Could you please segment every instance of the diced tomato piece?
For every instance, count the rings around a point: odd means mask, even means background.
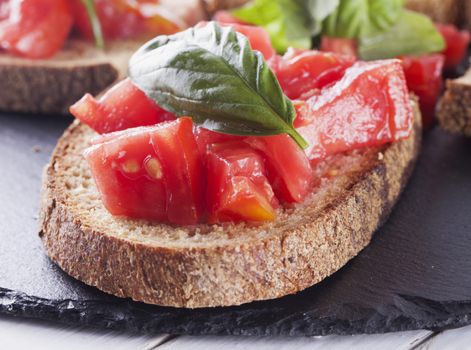
[[[258,222],[274,220],[276,215],[274,210],[278,206],[278,202],[266,177],[263,160],[259,154],[247,145],[239,142],[232,143],[214,144],[208,147],[206,158],[208,185],[208,197],[209,223],[214,223],[228,221],[241,221]]]
[[[352,56],[341,55],[313,50],[307,51],[301,50],[289,49],[284,56],[274,56],[269,62],[270,67],[273,69],[284,92],[290,99],[295,99],[304,97],[303,95],[308,94],[313,90],[320,89],[339,80],[343,75],[346,69],[352,65],[356,59]]]
[[[276,195],[279,200],[287,203],[300,202],[305,198],[310,191],[313,180],[313,173],[309,161],[304,153],[290,137],[284,134],[264,137],[248,137],[225,134],[208,130],[203,128],[196,128],[195,133],[196,139],[201,153],[205,154],[212,145],[217,144],[221,147],[222,144],[229,144],[233,145],[237,142],[244,142],[260,152],[263,156],[267,170],[267,175],[270,182]]]
[[[238,24],[231,24],[232,27],[238,32],[246,36],[248,39],[253,50],[257,50],[262,53],[265,59],[267,60],[277,53],[276,52],[271,43],[269,35],[266,30],[261,27],[253,26]]]
[[[193,133],[193,125],[190,118],[181,118],[175,121],[164,123],[156,126],[131,129],[103,136],[96,140],[94,145],[85,151],[85,156],[89,164],[106,208],[113,214],[168,222],[176,224],[194,224],[200,221],[203,214],[205,201],[205,184],[203,163]]]
[[[231,24],[235,24],[250,25],[250,24],[237,18],[230,13],[230,12],[222,10],[218,11],[214,14],[212,19],[217,22],[220,23]]]
[[[175,121],[163,124],[152,132],[151,137],[151,141],[158,156],[164,176],[164,181],[167,192],[167,213],[168,219],[171,223],[180,224],[195,224],[199,222],[204,214],[206,182],[204,176],[203,161],[195,140],[193,132],[193,124],[191,118],[180,118]]]
[[[164,121],[173,120],[176,118],[173,114],[164,110],[157,105],[132,83],[129,78],[120,82],[104,94],[98,101],[88,93],[80,100],[70,107],[70,113],[99,133],[107,133],[135,127],[153,125]]]
[[[102,199],[107,210],[113,215],[162,221],[167,221],[166,206],[166,196],[162,167],[151,142],[151,134],[154,129],[146,128],[123,131],[120,135],[105,139],[85,151],[85,157],[88,162]]]
[[[8,5],[2,5],[2,12],[0,20],[0,48],[6,50],[12,54],[35,59],[52,57],[63,45],[70,32],[73,22],[73,14],[68,0],[23,0],[21,1],[11,1]]]
[[[229,142],[238,141],[245,139],[245,137],[217,132],[200,127],[195,129],[195,137],[201,154],[205,154],[209,146],[213,144]]]
[[[302,149],[286,134],[262,137],[248,137],[245,141],[264,155],[268,178],[277,197],[280,201],[289,203],[298,202],[302,202],[311,191],[313,183],[313,172],[311,168],[310,163]]]
[[[431,55],[426,55],[418,57],[403,57],[402,60],[406,79],[409,90],[419,97],[419,103],[422,116],[423,124],[425,128],[429,127],[433,123],[435,115],[435,110],[438,99],[442,89],[443,82],[442,77],[442,73],[445,59],[443,55],[439,54],[435,54]]]
[[[256,26],[239,24],[235,23],[224,23],[218,23],[224,27],[230,26],[236,31],[246,36],[250,44],[252,49],[260,52],[264,57],[267,60],[276,54],[275,50],[271,44],[271,41],[269,35],[264,28]],[[204,21],[199,23],[198,23],[196,27],[200,27],[204,26],[208,23]]]
[[[152,0],[94,0],[94,1],[104,36],[108,39],[132,39],[145,34],[159,35],[157,34],[171,34],[183,29],[176,23],[166,15],[158,1]],[[87,12],[81,0],[73,0],[72,3],[74,7],[75,21],[77,27],[79,31],[85,38],[92,39],[93,34]]]
[[[324,89],[321,94],[311,97],[299,111],[297,125],[303,124],[297,129],[310,145],[305,151],[309,159],[322,159],[329,155],[362,147],[375,146],[408,137],[411,131],[413,122],[413,115],[401,60],[389,60],[366,62],[359,62],[347,69],[343,78],[335,84]]]
[[[355,39],[341,38],[337,38],[322,36],[321,41],[320,50],[326,52],[330,52],[347,55],[357,57],[357,43]]]
[[[470,41],[471,37],[470,32],[466,30],[459,30],[456,26],[449,24],[436,24],[437,29],[439,30],[443,37],[445,41],[446,48],[442,53],[445,57],[445,67],[448,69],[452,69],[459,65],[463,60],[465,58]]]

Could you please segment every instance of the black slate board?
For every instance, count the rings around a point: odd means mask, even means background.
[[[58,117],[12,115],[0,114],[0,312],[12,315],[53,320],[67,323],[145,332],[184,334],[305,335],[367,333],[395,331],[421,328],[442,329],[471,323],[471,140],[448,135],[437,128],[425,135],[423,153],[409,185],[387,223],[377,232],[371,244],[358,256],[337,273],[320,284],[296,295],[272,301],[254,303],[238,307],[193,310],[183,310],[150,306],[106,295],[69,277],[52,264],[45,255],[37,234],[37,217],[41,172],[57,139],[70,120]]]

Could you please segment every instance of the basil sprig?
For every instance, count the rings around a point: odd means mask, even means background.
[[[96,46],[99,48],[103,49],[105,45],[104,43],[104,39],[101,26],[96,10],[95,5],[93,0],[81,0],[87,12],[92,30],[94,37]]]
[[[246,37],[229,27],[222,27],[212,21],[204,26],[189,29],[170,36],[158,36],[141,47],[131,58],[129,66],[129,75],[134,83],[161,106],[179,116],[191,116],[196,123],[212,130],[230,134],[243,135],[271,135],[286,133],[292,137],[300,147],[305,148],[308,144],[293,126],[295,110],[289,98],[284,95],[276,78],[258,51],[253,51]]]

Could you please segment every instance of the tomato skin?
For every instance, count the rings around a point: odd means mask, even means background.
[[[68,0],[24,0],[10,2],[9,7],[2,6],[2,18],[0,18],[0,48],[6,50],[10,53],[19,56],[35,59],[48,58],[54,55],[57,51],[61,49],[68,36],[73,24],[73,14]]]
[[[155,175],[155,171],[150,173],[146,170],[152,162],[159,162],[150,139],[150,130],[146,129],[131,132],[127,131],[106,139],[96,140],[96,144],[85,151],[84,155],[89,165],[106,209],[113,215],[161,221],[167,221],[166,206],[166,194],[163,180]]]
[[[445,40],[446,48],[442,53],[445,57],[445,69],[453,69],[461,63],[466,55],[468,47],[471,37],[470,32],[466,30],[459,30],[456,26],[449,24],[438,24],[437,22],[436,26]]]
[[[106,208],[114,215],[121,215],[136,218],[141,218],[182,225],[199,223],[204,213],[206,184],[205,184],[203,163],[193,133],[193,125],[190,118],[181,118],[176,120],[149,127],[141,127],[104,135],[94,141],[93,145],[85,151],[85,157],[89,164]]]
[[[99,133],[108,133],[135,127],[152,125],[169,120],[173,120],[176,118],[173,114],[162,109],[150,99],[127,78],[117,84],[103,95],[98,102],[91,94],[87,94],[80,100],[70,107],[70,113]]]
[[[267,60],[276,54],[276,52],[271,43],[269,35],[263,28],[254,26],[238,24],[231,24],[232,27],[238,32],[246,36],[248,39],[253,50],[258,50],[264,57]]]
[[[158,2],[150,0],[94,0],[104,36],[107,39],[132,39],[147,34],[157,35],[160,34],[172,34],[182,29],[180,26],[164,16],[164,14],[158,11],[159,7]],[[75,25],[82,36],[88,39],[93,39],[93,34],[88,15],[83,5],[80,0],[72,0],[75,17]],[[149,11],[149,6],[153,7],[152,15],[146,15]]]
[[[167,206],[166,210],[169,222],[182,225],[195,224],[201,221],[204,214],[205,206],[205,198],[206,182],[204,176],[203,160],[197,146],[193,131],[193,124],[191,118],[187,117],[183,117],[171,122],[163,124],[161,127],[157,127],[151,136],[151,141],[159,158],[164,176],[164,181],[167,192]]]
[[[324,89],[321,95],[311,97],[298,111],[302,115],[298,115],[302,125],[297,128],[310,145],[305,152],[310,160],[322,159],[332,154],[363,147],[377,146],[386,143],[408,137],[412,129],[413,119],[413,113],[400,59],[389,60],[366,62],[359,62],[347,69],[343,78],[335,84]]]
[[[258,222],[275,220],[275,210],[278,206],[278,202],[266,177],[263,159],[257,152],[244,143],[235,141],[221,144],[213,144],[207,148],[206,163],[208,183],[208,190],[207,195],[209,215],[208,223],[216,223],[228,221],[241,221]]]
[[[314,175],[310,163],[302,149],[286,134],[261,137],[249,137],[244,141],[263,154],[267,170],[267,176],[277,197],[281,202],[290,203],[298,203],[303,201],[311,191],[314,179]]]
[[[247,137],[234,135],[226,134],[214,131],[201,127],[197,127],[194,132],[195,132],[195,137],[201,154],[206,154],[208,147],[214,144],[237,141],[242,141]]]
[[[419,97],[419,102],[424,128],[430,127],[433,123],[435,115],[435,110],[437,102],[443,86],[442,73],[445,60],[444,56],[440,54],[433,54],[416,57],[402,57],[402,63],[409,90]]]
[[[398,57],[403,60],[403,65],[407,82],[408,88],[419,97],[419,102],[424,128],[428,128],[432,125],[435,113],[435,109],[442,87],[443,55],[437,54],[430,54],[432,55]],[[437,28],[441,33],[445,40],[446,44],[446,48],[443,53],[446,58],[446,63],[447,68],[453,68],[461,62],[466,52],[470,37],[469,31],[459,31],[452,25],[446,25],[436,24]],[[346,39],[322,37],[321,50],[342,53],[348,53],[356,55],[356,45],[354,40]]]
[[[321,89],[326,86],[333,83],[342,77],[346,69],[352,65],[356,59],[351,56],[340,55],[328,52],[322,52],[314,50],[309,51],[293,49],[290,48],[284,56],[274,56],[269,62],[270,67],[272,68],[284,92],[289,98],[294,99],[302,98],[306,94],[310,93],[312,90]]]
[[[312,188],[313,180],[313,174],[310,163],[305,154],[289,136],[285,134],[271,136],[257,137],[238,136],[220,133],[198,127],[195,131],[195,135],[199,149],[202,154],[206,154],[211,147],[217,143],[221,148],[223,144],[237,145],[239,143],[244,143],[260,153],[263,157],[267,171],[267,176],[276,196],[281,202],[290,203],[301,202],[308,194]]]
[[[336,38],[332,37],[322,36],[321,41],[320,50],[326,52],[330,52],[347,55],[353,57],[357,57],[357,43],[354,39],[342,38]]]

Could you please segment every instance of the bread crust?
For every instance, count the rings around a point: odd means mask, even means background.
[[[471,137],[471,69],[464,76],[457,79],[448,80],[446,84],[446,90],[438,105],[437,117],[441,127],[448,132],[455,134],[460,134]]]
[[[310,216],[300,224],[286,222],[280,223],[283,229],[258,238],[244,240],[245,231],[237,232],[241,239],[214,244],[177,246],[139,242],[97,230],[73,210],[67,200],[70,191],[57,181],[64,155],[78,136],[84,133],[85,126],[75,123],[68,129],[60,140],[49,164],[45,170],[40,219],[40,235],[49,257],[71,276],[108,293],[152,304],[191,308],[236,305],[257,300],[271,299],[295,293],[313,285],[338,270],[367,245],[378,226],[386,219],[411,173],[420,147],[421,129],[419,121],[410,138],[372,151],[360,171],[350,175],[345,188],[333,198],[326,196],[322,211],[311,218],[307,209],[297,209],[301,214]]]
[[[118,79],[125,76],[127,68],[127,61],[140,44],[136,42],[131,42],[110,43],[105,51],[97,50],[92,43],[78,40],[70,40],[65,48],[52,58],[44,60],[34,60],[15,57],[4,53],[0,55],[0,111],[7,111],[29,113],[62,114],[68,113],[68,107],[78,100],[87,92],[96,95],[100,93]]]

